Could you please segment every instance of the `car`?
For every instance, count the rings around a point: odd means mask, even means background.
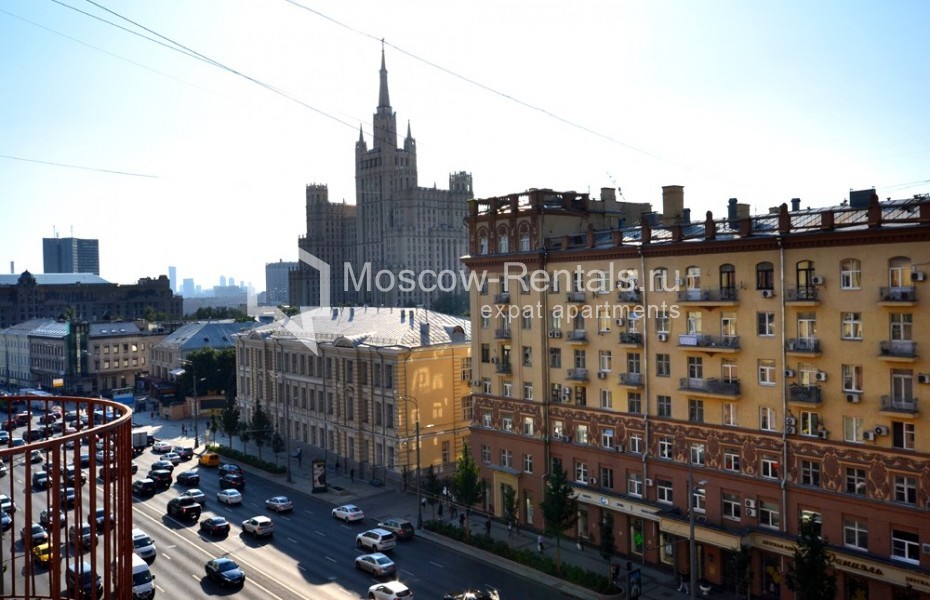
[[[82,487],[87,481],[87,475],[81,470],[76,468],[72,465],[67,465],[65,468],[66,481],[68,486],[76,486],[78,481]]]
[[[365,518],[363,511],[356,506],[351,504],[335,507],[331,513],[333,518],[345,521],[346,523],[360,521]]]
[[[171,486],[172,480],[172,476],[171,472],[166,470],[157,469],[152,471],[148,474],[148,478],[154,482],[156,488],[167,489]]]
[[[69,541],[74,547],[77,552],[81,553],[91,548],[94,540],[91,531],[91,526],[88,524],[83,524],[79,526],[73,525],[69,527],[68,537]]]
[[[256,537],[269,537],[273,536],[274,530],[274,524],[270,518],[266,516],[260,515],[242,522],[242,528],[245,533],[249,533]]]
[[[45,489],[48,485],[48,475],[46,471],[42,470],[43,471],[36,471],[32,473],[32,484],[34,488],[41,489]]]
[[[393,550],[396,545],[396,539],[393,533],[383,529],[375,528],[356,535],[356,544],[359,549],[366,549],[372,552],[384,552]]]
[[[44,458],[42,450],[36,449],[30,451],[30,462],[34,464],[43,462]]]
[[[7,532],[12,526],[13,520],[9,513],[4,512],[0,512],[0,531]]]
[[[218,454],[211,452],[207,452],[201,455],[198,461],[200,465],[208,467],[218,467],[220,464],[220,457]]]
[[[369,600],[413,600],[413,593],[406,585],[398,581],[387,581],[387,582],[376,584],[370,587],[368,591],[368,596]]]
[[[214,536],[219,535],[228,535],[230,531],[230,523],[223,517],[219,516],[215,516],[202,520],[200,523],[200,531],[208,535]]]
[[[284,512],[293,510],[294,506],[292,501],[287,496],[276,496],[265,500],[265,507],[276,512]]]
[[[65,575],[67,592],[67,597],[80,599],[101,598],[103,595],[103,587],[101,577],[94,572],[90,563],[85,561],[80,563],[70,563],[67,567]]]
[[[165,460],[160,460],[155,462],[150,466],[150,470],[165,470],[173,473],[175,466],[172,462]]]
[[[103,450],[99,450],[95,455],[96,460],[98,464],[111,463],[115,462],[115,451],[104,452]]]
[[[87,517],[87,522],[91,523],[92,521],[96,523],[96,531],[98,535],[103,533],[113,521],[113,516],[112,514],[108,516],[103,508],[97,508],[93,516],[89,515]]]
[[[443,595],[443,600],[500,600],[500,596],[498,590],[489,586],[487,590],[473,589],[468,589],[458,592],[450,593]]]
[[[194,498],[182,496],[178,496],[168,502],[167,509],[167,514],[178,519],[193,520],[199,520],[202,512],[202,507]]]
[[[75,504],[76,495],[76,491],[74,487],[67,487],[61,490],[61,500],[64,505],[69,509],[73,508]]]
[[[413,538],[415,534],[415,530],[414,526],[409,520],[400,518],[390,518],[378,523],[378,527],[392,532],[398,540],[405,540]]]
[[[28,424],[31,418],[31,414],[27,411],[24,411],[17,414],[14,419],[16,426],[23,426]]]
[[[181,473],[177,475],[176,479],[177,483],[183,485],[194,486],[199,485],[200,481],[200,476],[198,470],[189,470]]]
[[[203,491],[197,488],[192,488],[181,493],[180,497],[190,497],[194,499],[202,506],[204,506],[207,500],[206,495]]]
[[[79,459],[79,463],[81,468],[87,468],[90,463],[90,453],[81,453]]]
[[[233,488],[228,488],[217,493],[217,501],[221,503],[229,505],[242,503],[243,496],[239,491]]]
[[[242,469],[239,465],[231,463],[227,463],[219,466],[218,471],[221,476],[232,474],[245,475]]]
[[[219,483],[220,490],[221,489],[235,488],[233,489],[243,490],[245,486],[245,481],[241,474],[229,474],[221,477]]]
[[[155,441],[152,446],[152,453],[162,454],[170,452],[172,447],[171,444],[165,441]]]
[[[246,578],[245,574],[234,560],[226,557],[220,557],[208,561],[205,566],[206,575],[213,581],[224,587],[239,587],[243,586]]]
[[[136,474],[138,470],[138,466],[135,461],[131,461],[131,474]]]
[[[396,573],[396,566],[392,560],[382,553],[372,553],[359,556],[355,559],[355,565],[357,569],[365,571],[375,576],[387,576]]]
[[[156,485],[155,481],[149,478],[145,478],[143,479],[134,481],[132,485],[132,493],[140,497],[150,497],[154,495],[156,491]]]
[[[9,444],[10,436],[9,431],[5,429],[0,429],[0,444],[5,445]]]
[[[10,445],[13,447],[19,447],[25,445],[25,440],[21,437],[12,437],[10,440]]]
[[[16,507],[11,498],[5,494],[0,496],[0,511],[8,513],[16,512]]]
[[[55,553],[55,547],[51,542],[47,541],[32,547],[32,553],[33,559],[36,564],[43,566],[48,566],[52,560]]]
[[[163,454],[162,459],[169,462],[174,466],[176,466],[182,462],[182,459],[180,455],[172,451]]]
[[[153,559],[157,553],[155,542],[149,535],[139,528],[132,529],[132,537],[134,552],[140,557],[146,560]]]
[[[182,446],[174,446],[172,450],[175,453],[180,456],[182,461],[186,461],[192,459],[194,455],[194,451],[193,448]]]
[[[64,511],[59,511],[57,519],[54,512],[49,510],[42,510],[39,517],[39,522],[46,530],[50,530],[53,528],[60,528],[65,526],[66,519],[66,515]]]
[[[25,545],[27,537],[31,539],[31,543],[33,546],[44,543],[49,539],[48,533],[42,525],[38,523],[32,523],[32,525],[21,529],[21,537]]]

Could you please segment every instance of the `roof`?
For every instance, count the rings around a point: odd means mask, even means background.
[[[54,319],[44,318],[38,318],[22,322],[2,330],[0,330],[0,334],[5,335],[29,335],[36,329],[50,324],[54,322]]]
[[[71,329],[69,321],[60,321],[50,320],[45,323],[38,326],[30,333],[30,336],[57,338],[64,338],[69,334]]]
[[[470,320],[424,309],[360,307],[322,308],[318,307],[307,310],[294,317],[258,327],[247,333],[249,338],[274,336],[299,337],[318,342],[329,342],[337,346],[355,347],[362,346],[399,346],[411,348],[451,344],[464,344],[470,341]]]
[[[35,278],[37,285],[55,285],[78,284],[110,284],[112,283],[92,273],[40,273],[38,274],[30,274]],[[16,285],[22,274],[0,274],[0,285]]]
[[[220,321],[200,321],[186,324],[178,329],[162,341],[158,346],[176,348],[184,352],[206,348],[219,349],[233,347],[234,343],[234,336],[242,331],[257,326],[257,322],[234,322],[230,320]]]
[[[91,323],[89,326],[88,337],[121,336],[139,334],[143,333],[141,329],[133,322],[121,321],[119,322],[109,322]]]

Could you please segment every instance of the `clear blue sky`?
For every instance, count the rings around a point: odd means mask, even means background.
[[[804,207],[840,204],[851,189],[877,187],[880,197],[902,198],[930,191],[930,68],[926,44],[930,2],[793,1],[429,2],[299,2],[317,13],[283,0],[99,0],[7,0],[0,4],[0,155],[145,175],[141,177],[0,158],[0,272],[42,271],[41,238],[58,235],[100,239],[102,277],[124,284],[178,267],[178,276],[213,286],[222,274],[264,289],[264,263],[297,258],[297,237],[304,233],[304,185],[328,183],[331,200],[354,202],[354,147],[360,124],[368,140],[377,101],[381,38],[385,38],[392,106],[404,131],[409,120],[418,145],[420,185],[447,188],[450,171],[471,171],[477,197],[502,195],[536,187],[597,192],[602,187],[620,187],[626,200],[661,206],[661,185],[685,185],[685,202],[695,216],[725,214],[727,199],[735,196],[758,212],[800,196]],[[101,6],[292,96],[294,102],[235,75],[82,14],[64,4],[145,34]]]

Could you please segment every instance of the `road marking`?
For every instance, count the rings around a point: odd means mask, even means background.
[[[431,564],[439,568],[444,568],[444,565],[437,563],[433,561],[430,561],[430,565]]]
[[[296,544],[300,543],[295,539],[288,537],[287,540],[295,544]]]
[[[318,530],[313,531],[318,535],[324,537],[326,536],[326,534]]]
[[[338,561],[328,556],[325,556],[326,559],[329,560],[334,563],[337,563]]]

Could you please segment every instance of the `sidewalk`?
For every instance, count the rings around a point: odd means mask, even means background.
[[[418,514],[418,504],[414,487],[410,486],[407,492],[389,486],[375,486],[330,468],[327,473],[328,492],[313,494],[311,482],[313,458],[316,452],[322,459],[322,451],[309,446],[303,446],[303,460],[291,459],[293,483],[287,483],[285,475],[274,475],[243,465],[244,469],[251,474],[273,480],[280,484],[324,500],[334,506],[349,503],[356,504],[365,511],[366,517],[380,521],[392,517],[406,518],[416,525]],[[473,557],[533,579],[547,582],[561,595],[577,598],[626,598],[622,595],[601,596],[590,591],[518,564],[428,531],[418,530],[416,536],[468,554]],[[632,560],[632,568],[641,570],[642,577],[642,600],[662,600],[672,598],[688,598],[687,594],[677,591],[677,575],[673,572],[637,562],[636,557],[617,554],[613,561],[621,565],[621,579],[626,580],[626,562]],[[193,437],[190,420],[170,421],[157,417],[153,420],[148,412],[134,414],[135,420],[140,425],[156,427],[155,437],[182,444],[193,445]],[[596,547],[586,546],[579,550],[573,540],[563,539],[560,544],[562,564],[572,564],[606,576],[608,568]],[[538,531],[523,528],[509,539],[513,547],[535,549]],[[481,513],[472,513],[469,524],[474,535],[484,534],[487,518]],[[504,523],[492,519],[491,536],[497,540],[508,542],[508,530]],[[196,449],[198,455],[204,451],[205,420],[201,420],[200,432],[200,446]],[[547,536],[545,554],[555,557],[555,540]],[[435,518],[435,507],[428,504],[422,514],[425,521]],[[262,453],[264,459],[274,462],[274,455],[266,445]],[[713,591],[708,598],[730,598],[731,594]],[[242,445],[238,438],[233,437],[233,448],[241,451]],[[217,442],[227,444],[228,438],[218,435]],[[257,455],[257,449],[251,443],[248,447],[250,453]],[[280,464],[286,464],[286,457],[283,452],[279,457]],[[447,509],[444,514],[447,522],[458,521],[450,518]],[[182,436],[182,424],[188,428],[187,436]]]

